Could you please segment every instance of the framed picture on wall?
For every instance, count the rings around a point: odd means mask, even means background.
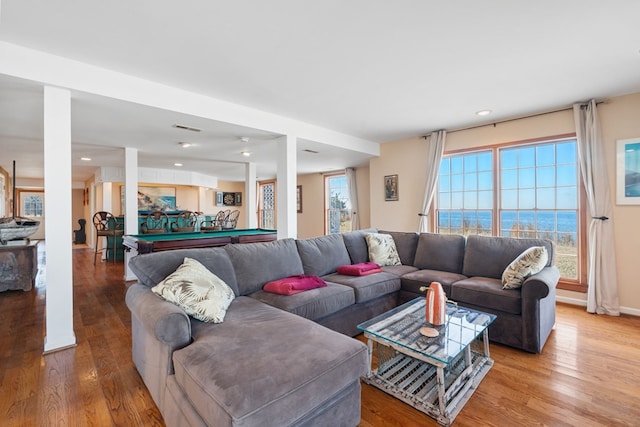
[[[616,191],[616,199],[618,205],[636,205],[640,204],[640,138],[617,140],[617,144]]]
[[[235,195],[235,206],[242,206],[242,193],[240,192],[236,192]]]
[[[385,201],[399,201],[398,182],[398,174],[395,175],[389,175],[384,177],[384,187]]]
[[[216,192],[215,195],[215,205],[218,206],[223,206],[223,192]]]

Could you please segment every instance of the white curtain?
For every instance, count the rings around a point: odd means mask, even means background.
[[[609,188],[609,182],[596,104],[595,100],[591,100],[588,104],[577,104],[573,106],[577,137],[579,158],[584,183],[586,190],[590,217],[587,236],[588,256],[588,279],[587,312],[612,315],[616,316],[620,314],[617,287],[616,260],[612,219],[612,206]]]
[[[345,172],[347,180],[347,184],[351,206],[351,231],[358,230],[360,226],[359,224],[358,209],[358,201],[356,181],[356,174],[354,168],[346,168]]]
[[[427,218],[437,187],[440,164],[443,156],[445,143],[446,130],[440,130],[431,133],[427,140],[427,148],[426,169],[427,171],[425,183],[424,199],[421,213],[420,214],[420,219],[419,232],[427,232],[429,227],[429,222]]]

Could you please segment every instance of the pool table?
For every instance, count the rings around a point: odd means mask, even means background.
[[[213,247],[222,246],[232,243],[247,243],[273,241],[277,239],[277,231],[272,229],[237,229],[202,232],[188,232],[180,233],[176,232],[156,234],[149,234],[127,235],[123,236],[123,244],[127,250],[134,249],[140,254],[169,250],[191,248]]]

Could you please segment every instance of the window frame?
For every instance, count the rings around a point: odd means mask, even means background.
[[[341,171],[342,172],[338,172],[328,173],[323,175],[324,191],[324,234],[326,235],[330,234],[329,225],[329,210],[331,209],[330,204],[330,195],[328,194],[329,186],[329,179],[337,177],[344,177],[346,180],[346,173]],[[351,214],[352,208],[348,208],[349,211]],[[349,196],[349,194],[346,195]]]
[[[494,236],[499,236],[501,232],[498,228],[500,208],[500,182],[499,153],[501,149],[556,142],[576,139],[576,133],[567,133],[558,135],[499,143],[445,151],[443,156],[450,156],[488,151],[492,151],[493,173],[493,188],[492,227]],[[560,278],[557,289],[587,293],[587,262],[586,227],[588,215],[586,201],[586,192],[578,158],[577,162],[578,174],[578,221],[576,233],[577,237],[576,246],[578,250],[577,279]],[[430,212],[430,225],[432,230],[437,230],[437,213],[439,200],[437,191]]]

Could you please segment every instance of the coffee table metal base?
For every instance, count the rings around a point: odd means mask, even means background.
[[[485,351],[480,352],[472,350],[470,345],[449,365],[441,366],[415,358],[397,351],[378,342],[377,346],[379,365],[378,369],[373,370],[363,379],[365,383],[372,385],[429,415],[442,425],[449,426],[454,420],[471,396],[481,381],[493,365],[493,361],[488,354],[488,346],[486,340],[483,347]],[[368,336],[370,356],[373,351],[373,338]]]

